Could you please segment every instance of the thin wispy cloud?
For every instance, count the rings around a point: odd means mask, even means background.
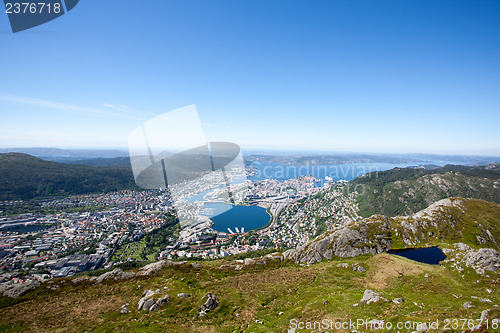
[[[126,105],[119,104],[115,103],[100,103],[100,105],[110,109],[134,116],[141,116],[141,117],[145,115],[153,116],[157,115],[155,113],[147,111],[138,111]]]
[[[59,110],[81,114],[120,117],[124,117],[136,119],[140,119],[138,112],[131,113],[132,109],[122,105],[120,107],[110,108],[114,111],[96,108],[86,107],[47,100],[23,96],[0,93],[0,101],[31,105],[48,109]],[[100,105],[104,106],[106,105],[102,104]]]

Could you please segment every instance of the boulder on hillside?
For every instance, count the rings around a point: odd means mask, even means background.
[[[151,299],[146,299],[143,303],[141,309],[144,310],[150,310],[151,307],[156,304],[155,299],[153,298],[149,298]]]
[[[161,306],[169,302],[170,301],[170,297],[168,294],[158,299],[157,303],[160,307]]]
[[[199,316],[203,316],[209,311],[211,311],[215,309],[219,304],[219,300],[217,296],[211,293],[209,293],[203,297],[202,300],[206,299],[206,302],[200,307],[200,311],[198,315]]]
[[[364,293],[362,299],[360,300],[360,304],[365,304],[376,303],[380,301],[388,302],[389,300],[386,298],[382,296],[382,294],[369,289],[366,289]]]

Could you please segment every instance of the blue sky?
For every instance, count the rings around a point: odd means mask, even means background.
[[[233,141],[246,148],[255,148],[376,152],[412,152],[491,155],[500,155],[500,1],[202,1],[137,1],[108,0],[104,1],[82,1],[70,12],[56,20],[30,30],[12,34],[6,14],[0,14],[1,65],[0,96],[0,147],[126,147],[128,134],[143,122],[165,112],[192,104],[196,105],[208,139]]]

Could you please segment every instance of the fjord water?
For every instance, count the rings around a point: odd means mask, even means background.
[[[446,257],[442,251],[442,250],[437,247],[430,247],[426,248],[409,249],[397,250],[392,250],[388,253],[404,257],[418,262],[435,265],[439,264],[439,262],[446,259]]]
[[[401,164],[387,163],[357,163],[335,164],[301,165],[291,165],[267,162],[253,162],[250,166],[256,169],[256,174],[248,177],[251,181],[257,181],[270,178],[281,181],[295,178],[301,176],[313,176],[321,181],[321,186],[323,181],[326,176],[331,177],[334,181],[343,180],[350,181],[367,173],[378,171],[386,171],[397,167],[402,168],[421,165],[423,162]],[[424,164],[433,164],[441,166],[448,164],[464,164],[459,162],[455,162],[451,161],[429,161]]]

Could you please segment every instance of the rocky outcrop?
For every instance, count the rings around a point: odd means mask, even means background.
[[[374,216],[369,218],[334,231],[328,232],[318,237],[308,244],[293,250],[289,250],[283,253],[284,258],[293,260],[298,263],[304,263],[309,265],[326,259],[330,259],[334,256],[343,258],[352,257],[364,254],[376,254],[388,251],[392,248],[391,232],[390,232],[392,221],[386,217],[380,216]]]
[[[104,281],[110,279],[118,280],[123,279],[127,279],[135,276],[136,274],[133,272],[125,272],[121,269],[119,268],[115,268],[115,269],[109,272],[104,273],[97,277],[90,278],[89,281],[95,281],[96,284],[100,284]],[[76,280],[80,278],[76,278],[74,283],[77,283],[84,280]]]
[[[78,277],[71,280],[72,283],[75,284],[76,284],[90,280],[90,277],[86,276],[80,276],[82,277]]]
[[[169,302],[170,300],[170,296],[168,295],[166,295],[162,297],[158,299],[159,300],[155,303],[159,306],[161,306]]]
[[[19,283],[11,283],[11,282],[0,284],[0,292],[5,296],[12,298],[17,298],[34,289],[41,285],[40,281],[36,280],[30,280]]]
[[[198,315],[199,316],[203,316],[208,312],[214,310],[219,304],[219,300],[217,296],[211,293],[209,293],[203,297],[202,301],[206,299],[206,302],[200,307],[200,311]]]
[[[149,264],[141,268],[137,273],[138,276],[147,276],[157,272],[161,270],[162,268],[167,267],[177,266],[185,264],[187,262],[175,262],[167,260],[162,260],[157,262]]]
[[[488,223],[471,223],[477,209],[484,209],[488,212],[487,217],[494,216],[500,210],[500,205],[472,199],[454,198],[449,198],[438,201],[427,208],[413,215],[390,218],[378,215],[367,218],[338,229],[324,233],[306,245],[284,252],[283,257],[299,263],[309,265],[335,256],[343,258],[356,256],[364,254],[378,254],[392,249],[393,241],[400,247],[428,247],[429,243],[437,240],[446,242],[452,239],[461,239],[472,230],[481,235],[476,237],[478,245],[495,244],[499,243],[495,237],[496,232]],[[468,245],[460,243],[458,250],[467,252],[463,259],[464,265],[475,268],[479,274],[484,274],[485,270],[496,271],[500,269],[500,259],[497,251],[493,248],[487,248],[479,250],[472,250]],[[446,249],[447,253],[453,251]]]
[[[97,284],[101,284],[104,280],[112,279],[116,280],[127,279],[137,276],[148,276],[153,274],[161,270],[162,268],[167,267],[177,266],[185,264],[187,262],[175,262],[166,260],[162,260],[147,265],[139,269],[137,273],[129,271],[124,271],[119,268],[115,268],[114,270],[104,273],[97,277],[87,278],[89,277],[79,277],[72,280],[73,283],[77,283],[88,280]]]
[[[470,250],[464,254],[463,260],[466,266],[471,267],[477,270],[483,270],[496,271],[500,270],[500,254],[495,250],[491,248],[483,248],[478,250]]]
[[[143,310],[151,312],[158,310],[159,308],[170,301],[170,297],[168,294],[161,297],[157,300],[156,301],[154,297],[153,296],[161,292],[159,289],[155,291],[151,290],[146,290],[143,294],[141,299],[139,300],[138,305],[138,310]]]
[[[443,263],[450,265],[451,268],[455,268],[460,272],[464,270],[467,267],[474,269],[476,273],[482,275],[487,271],[496,272],[500,272],[500,255],[497,250],[490,248],[473,249],[465,243],[455,243],[452,248],[442,250],[449,256]]]

